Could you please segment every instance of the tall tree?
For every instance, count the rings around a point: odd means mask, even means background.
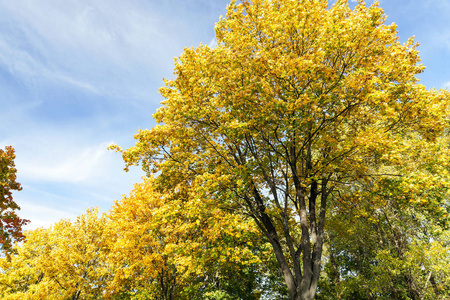
[[[423,71],[413,38],[402,44],[398,41],[395,25],[384,25],[385,17],[377,2],[368,8],[361,0],[353,11],[346,1],[340,0],[330,6],[327,0],[245,0],[240,2],[232,1],[225,16],[216,26],[217,47],[201,46],[185,50],[175,64],[175,80],[165,80],[165,86],[159,90],[166,100],[154,116],[159,125],[150,130],[141,130],[136,136],[137,144],[122,154],[128,166],[141,163],[145,171],[158,174],[157,181],[171,188],[173,178],[196,184],[198,194],[220,200],[223,207],[251,216],[271,246],[292,299],[314,299],[318,284],[323,250],[326,215],[338,199],[353,201],[348,197],[341,197],[352,185],[354,192],[367,183],[366,179],[401,175],[388,167],[403,164],[397,151],[407,143],[421,143],[426,149],[444,129],[448,100],[447,92],[429,91],[419,84],[416,75]]]
[[[18,217],[16,211],[21,209],[13,199],[12,194],[12,190],[20,191],[22,188],[20,184],[16,180],[16,174],[17,170],[14,163],[15,156],[13,147],[8,146],[4,148],[6,150],[0,149],[0,246],[3,251],[10,252],[14,241],[20,241],[24,239],[22,232],[22,226],[27,224],[29,221]]]

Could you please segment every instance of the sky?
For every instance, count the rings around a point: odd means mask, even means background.
[[[18,179],[24,189],[12,195],[21,208],[20,216],[32,221],[25,229],[47,227],[61,219],[73,218],[85,212],[88,207],[98,206],[101,212],[107,212],[114,202],[129,193],[135,183],[141,182],[142,173],[137,167],[127,173],[123,171],[124,165],[120,154],[106,150],[109,144],[117,144],[125,149],[134,144],[133,136],[139,128],[146,129],[156,125],[151,116],[160,105],[162,98],[158,92],[164,78],[173,78],[174,58],[179,57],[184,48],[214,43],[214,25],[226,11],[227,0],[39,0],[0,0],[0,147],[11,145],[16,149],[16,163]],[[428,68],[420,75],[421,81],[427,88],[450,88],[450,0],[381,0],[380,5],[388,16],[387,23],[395,22],[398,26],[398,34],[402,42],[414,35],[419,43],[422,62]]]

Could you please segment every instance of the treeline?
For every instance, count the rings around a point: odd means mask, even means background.
[[[90,209],[74,221],[62,220],[47,229],[38,229],[26,232],[26,242],[15,246],[13,254],[0,260],[0,299],[7,299],[259,299],[263,294],[270,298],[283,299],[283,285],[276,273],[276,267],[271,260],[269,246],[264,242],[253,224],[248,219],[231,214],[217,207],[213,201],[192,200],[189,192],[185,190],[162,195],[154,189],[153,179],[149,179],[141,184],[137,184],[130,196],[116,202],[109,212],[99,216],[97,209]]]
[[[229,212],[214,199],[195,199],[188,187],[164,195],[157,191],[154,179],[150,178],[135,187],[131,194],[116,203],[109,212],[99,216],[97,209],[90,209],[74,221],[62,220],[47,229],[38,229],[26,232],[27,241],[14,247],[14,255],[0,259],[0,299],[290,299],[269,244],[265,242],[252,220]],[[317,299],[444,299],[450,295],[450,232],[445,219],[400,200],[404,194],[395,192],[396,180],[380,182],[380,192],[389,186],[385,199],[388,203],[367,209],[360,203],[348,203],[340,205],[330,218],[326,238],[327,244]]]
[[[325,0],[231,0],[226,16],[215,25],[217,46],[213,48],[204,45],[185,49],[175,63],[175,79],[165,80],[160,92],[165,99],[153,117],[159,125],[136,133],[136,145],[124,151],[118,146],[111,147],[122,153],[127,168],[139,164],[147,175],[147,181],[136,186],[131,195],[116,203],[109,213],[98,218],[94,209],[74,222],[62,221],[49,229],[41,229],[26,233],[28,241],[15,247],[16,254],[1,260],[0,285],[3,298],[18,299],[290,299],[295,300],[330,299],[448,299],[450,295],[450,238],[449,234],[450,192],[450,93],[446,90],[428,90],[419,83],[418,76],[423,71],[416,42],[411,38],[400,44],[395,24],[385,25],[386,16],[376,2],[368,8],[361,0],[352,11],[345,0],[329,3]]]

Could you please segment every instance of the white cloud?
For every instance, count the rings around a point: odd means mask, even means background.
[[[30,0],[0,2],[0,18],[7,20],[8,26],[0,30],[0,64],[6,65],[11,73],[16,73],[18,77],[24,76],[28,84],[36,84],[44,80],[52,83],[72,85],[87,91],[111,96],[143,99],[148,97],[148,80],[156,70],[171,69],[174,49],[182,49],[176,36],[168,36],[162,28],[167,25],[167,21],[158,17],[140,2],[131,0],[126,2],[114,0],[84,1],[67,0],[63,1],[43,0],[38,2]]]
[[[0,141],[1,145],[13,145],[16,150],[16,162],[18,181],[22,184],[23,190],[13,194],[14,199],[21,208],[18,215],[33,222],[25,229],[32,229],[43,226],[47,227],[63,218],[73,218],[83,213],[87,207],[98,206],[102,212],[109,210],[114,200],[119,199],[133,188],[133,184],[141,181],[142,171],[138,168],[134,168],[128,173],[123,171],[124,164],[119,153],[107,150],[108,142],[97,143],[90,138],[85,130],[80,127],[78,134],[66,128],[65,136],[48,129],[41,129],[39,134],[32,132],[25,136]]]
[[[101,190],[109,185],[108,189],[116,191],[122,186],[121,194],[128,192],[130,183],[127,179],[121,184],[122,177],[126,177],[123,170],[124,164],[120,154],[107,150],[107,146],[113,143],[117,143],[125,147],[129,147],[130,140],[132,135],[127,132],[118,132],[114,134],[115,141],[106,140],[108,135],[100,130],[102,122],[109,122],[100,118],[93,123],[89,122],[75,126],[71,124],[55,126],[39,124],[25,119],[22,124],[27,131],[12,132],[12,135],[5,139],[0,139],[0,145],[12,145],[16,150],[16,165],[18,172],[19,182],[26,183],[32,186],[32,182],[39,183],[48,183],[81,184],[85,186],[97,186]],[[138,172],[130,176],[135,180],[139,180],[142,173],[136,168]]]
[[[26,178],[40,178],[38,180],[47,181],[73,183],[91,180],[94,177],[98,177],[102,169],[107,168],[109,158],[106,150],[108,143],[104,143],[93,146],[83,146],[71,144],[62,145],[54,140],[48,142],[55,146],[46,147],[38,149],[34,152],[35,157],[27,157],[26,161],[18,165],[22,176]]]
[[[3,64],[9,72],[17,78],[22,78],[26,80],[26,82],[31,82],[35,83],[44,79],[55,84],[71,85],[90,92],[98,94],[100,92],[94,87],[86,82],[79,81],[62,72],[51,69],[42,62],[38,60],[25,50],[14,48],[3,40],[0,39],[0,64]]]
[[[23,184],[24,190],[13,195],[22,210],[19,215],[32,220],[32,226],[38,226],[83,213],[87,207],[98,205],[102,211],[107,210],[114,200],[129,192],[135,182],[141,181],[142,171],[135,167],[128,174],[123,171],[123,163],[120,154],[105,150],[111,140],[126,148],[133,144],[132,137],[138,127],[147,128],[152,126],[151,115],[160,99],[156,90],[162,83],[162,78],[171,76],[173,69],[173,57],[180,54],[184,46],[189,46],[210,40],[214,33],[212,19],[218,20],[218,5],[225,7],[223,1],[171,1],[69,0],[64,1],[52,0],[17,0],[13,1],[0,1],[0,79],[0,108],[0,117],[3,125],[0,129],[0,146],[11,145],[16,149],[16,165],[18,169],[18,181]],[[213,9],[217,15],[211,17]]]
[[[137,53],[146,49],[148,45],[158,34],[157,25],[151,16],[151,12],[147,11],[135,1],[122,2],[113,0],[87,1],[76,1],[72,0],[62,1],[41,1],[24,0],[20,1],[11,1],[3,2],[3,9],[7,10],[9,15],[14,18],[30,42],[40,50],[45,50],[50,47],[56,50],[75,51],[81,54],[88,54],[102,60],[114,61],[118,63],[128,63],[129,59],[143,59],[144,53]],[[31,34],[35,34],[34,38]]]
[[[448,82],[445,84],[444,84],[443,88],[448,89],[450,90],[450,81]]]
[[[60,210],[41,205],[34,204],[27,201],[20,204],[21,208],[19,214],[21,218],[27,219],[32,221],[22,229],[26,230],[30,230],[43,227],[48,228],[53,224],[63,219],[69,219],[74,220],[79,215],[83,213],[83,212]]]

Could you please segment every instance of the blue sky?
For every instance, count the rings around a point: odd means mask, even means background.
[[[63,218],[73,218],[92,206],[99,206],[101,211],[107,211],[113,202],[129,192],[142,175],[137,168],[125,174],[120,154],[105,150],[109,144],[116,143],[125,148],[134,145],[133,135],[138,128],[149,128],[155,125],[151,117],[162,99],[158,92],[164,77],[171,78],[173,73],[173,59],[181,54],[183,48],[212,43],[214,38],[214,25],[224,13],[229,0],[129,0],[125,1],[113,0],[0,0],[0,148],[10,144],[16,149],[18,174],[18,181],[22,183],[23,191],[14,193],[14,198],[22,208],[19,215],[32,221],[28,229],[49,225]],[[450,0],[381,0],[381,5],[388,16],[387,23],[397,23],[401,42],[414,34],[420,43],[422,63],[428,67],[421,76],[422,83],[429,88],[450,87]]]

